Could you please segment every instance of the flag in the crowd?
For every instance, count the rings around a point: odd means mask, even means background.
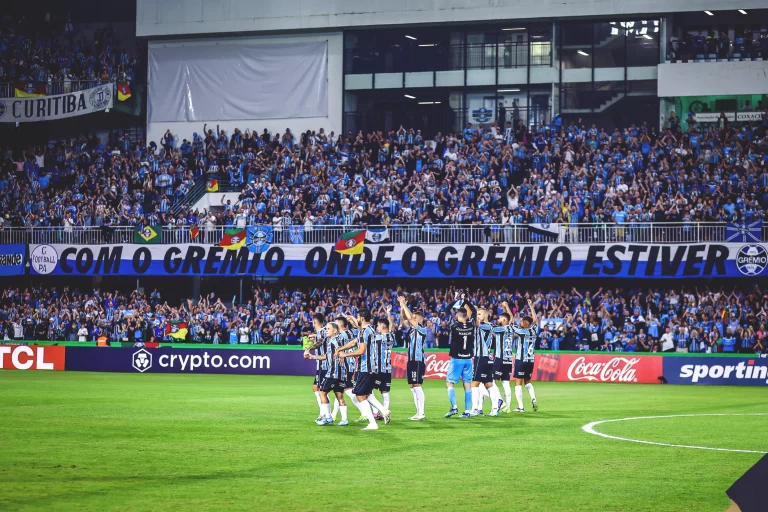
[[[342,234],[340,238],[336,243],[334,249],[337,252],[341,254],[352,255],[358,255],[363,253],[366,236],[366,230],[359,230]]]
[[[15,97],[20,98],[41,97],[46,95],[46,83],[22,82],[16,82],[14,85],[15,93]]]
[[[757,220],[749,223],[736,223],[728,222],[726,229],[726,242],[760,242],[762,238],[763,220]]]
[[[218,180],[208,180],[206,186],[207,193],[208,192],[218,192],[219,188],[219,185]]]
[[[244,246],[246,241],[246,228],[229,228],[231,229],[226,229],[219,244],[222,247],[228,250],[238,250]]]
[[[557,240],[559,233],[559,228],[558,224],[540,223],[535,223],[533,224],[528,224],[527,227],[529,232],[536,238],[542,237],[542,238],[550,240]]]
[[[157,244],[161,243],[162,226],[141,225],[136,226],[134,232],[134,243],[139,244]]]
[[[193,242],[199,235],[199,227],[197,224],[193,224],[190,229],[190,238]]]
[[[129,99],[132,95],[131,86],[127,83],[119,83],[117,89],[117,97],[119,101],[125,101]]]
[[[367,229],[365,237],[365,241],[374,244],[390,243],[391,240],[389,231],[387,227],[375,227]]]
[[[253,253],[262,253],[266,251],[273,242],[273,230],[272,226],[256,226],[254,227],[248,227],[246,231],[246,246],[249,251]]]
[[[290,242],[293,244],[304,244],[304,225],[290,225],[289,228],[289,232]]]
[[[185,340],[188,332],[188,327],[186,322],[182,321],[170,321],[166,326],[165,334],[171,337],[178,340]]]

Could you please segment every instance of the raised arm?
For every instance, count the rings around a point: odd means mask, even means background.
[[[533,320],[533,324],[538,326],[539,320],[532,302],[529,298],[527,302],[530,309],[531,316]]]
[[[402,296],[397,298],[400,304],[403,315],[410,325],[416,328],[418,324],[409,308],[408,308],[406,298]]]

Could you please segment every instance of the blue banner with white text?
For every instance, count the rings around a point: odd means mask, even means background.
[[[24,274],[25,268],[24,268],[26,252],[26,245],[22,244],[12,244],[8,245],[0,245],[0,276],[7,276]]]
[[[663,374],[668,383],[673,384],[729,385],[749,385],[764,386],[768,385],[768,358],[762,358],[757,355],[752,358],[730,357],[694,356],[664,357]]]

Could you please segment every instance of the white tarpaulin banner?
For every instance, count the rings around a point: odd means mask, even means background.
[[[328,116],[328,42],[296,43],[275,45],[216,44],[156,47],[149,47],[149,122],[177,122],[324,117]]]
[[[763,111],[758,111],[756,112],[724,112],[726,119],[730,122],[736,121],[741,122],[758,122],[762,120]],[[697,122],[714,123],[718,122],[721,114],[720,112],[694,113],[694,118]]]
[[[113,95],[114,84],[110,83],[84,90],[65,94],[31,98],[12,98],[0,99],[0,122],[23,122],[46,121],[60,119],[87,114],[111,108],[113,104]]]

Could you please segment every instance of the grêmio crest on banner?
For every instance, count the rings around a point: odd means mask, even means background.
[[[42,275],[168,275],[271,276],[381,278],[451,277],[455,278],[628,277],[684,278],[719,277],[753,277],[768,274],[768,244],[716,243],[661,245],[615,243],[611,244],[569,245],[551,244],[529,245],[432,245],[386,244],[366,246],[362,255],[350,256],[335,252],[332,245],[269,245],[263,252],[255,253],[244,247],[236,251],[210,245],[142,245],[134,244],[93,246],[75,245],[29,245],[31,274]]]
[[[64,94],[30,98],[6,98],[0,99],[0,122],[30,122],[60,119],[87,114],[111,108],[113,104],[113,92],[114,84],[109,83],[76,92]]]

